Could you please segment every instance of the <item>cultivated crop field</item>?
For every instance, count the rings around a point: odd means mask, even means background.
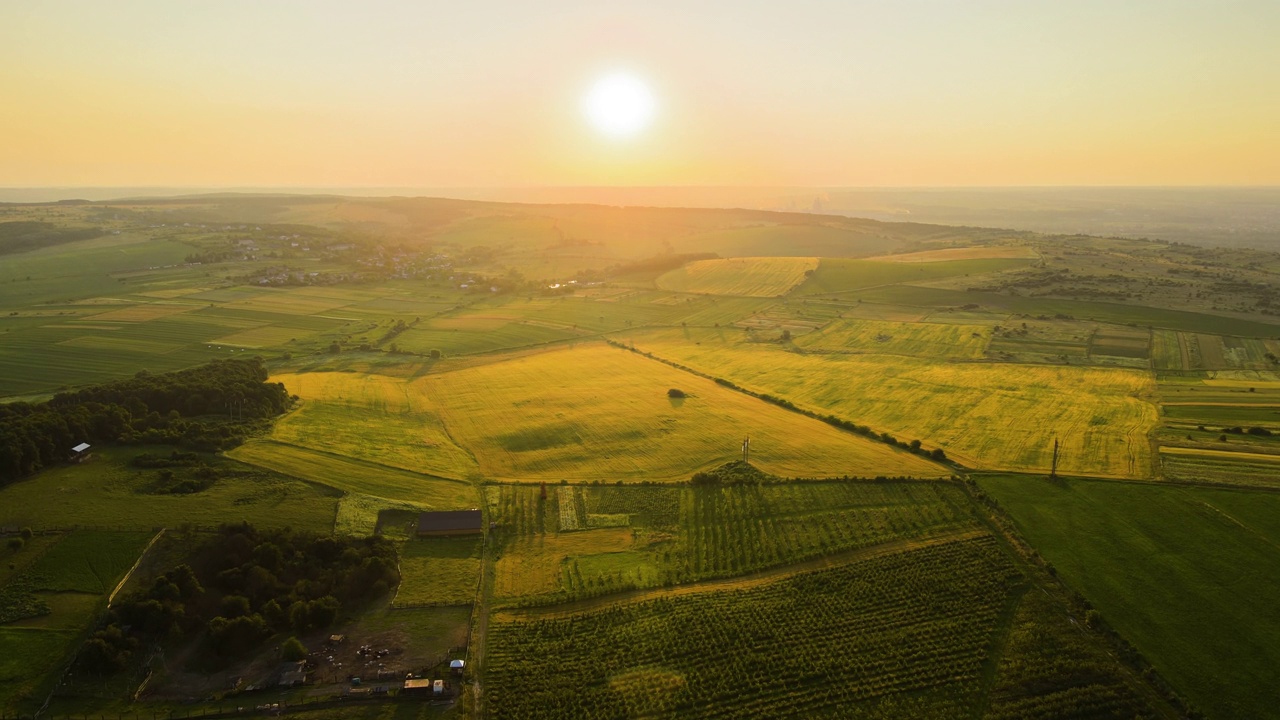
[[[485,476],[516,479],[632,479],[667,480],[687,478],[693,471],[740,457],[742,438],[751,436],[754,461],[767,472],[785,476],[850,475],[939,476],[942,468],[921,458],[786,411],[670,367],[606,345],[594,344],[427,376],[424,389],[454,440],[474,454]],[[686,398],[667,397],[671,387],[685,391]]]
[[[1280,597],[1280,561],[1274,549],[1280,540],[1280,499],[1274,493],[1080,480],[1052,483],[1030,476],[991,476],[978,481],[1011,514],[1020,531],[1058,570],[1059,574],[1088,597],[1106,621],[1133,641],[1152,664],[1198,707],[1213,717],[1273,717],[1280,698],[1280,624],[1267,598]]]
[[[837,320],[816,331],[797,338],[795,342],[797,346],[816,351],[855,352],[928,357],[975,359],[983,357],[991,335],[991,325],[977,325],[922,323],[898,323],[867,320]]]
[[[634,336],[637,348],[754,390],[788,398],[799,405],[833,414],[904,439],[921,439],[927,447],[940,446],[952,457],[972,467],[1049,470],[1055,436],[1063,444],[1060,471],[1123,477],[1149,476],[1152,456],[1146,436],[1157,423],[1156,407],[1141,398],[1155,389],[1148,374],[1135,370],[1004,364],[944,363],[898,356],[793,354],[778,346],[752,342],[733,330],[715,330],[694,334],[670,332]]]
[[[818,267],[818,258],[767,257],[747,257],[696,261],[660,276],[655,283],[659,289],[678,292],[738,296],[775,297],[786,293],[804,280],[808,273]]]
[[[1081,654],[1051,657],[1029,642],[1013,644],[993,657],[990,647],[1024,591],[1022,577],[989,535],[888,555],[744,589],[676,594],[584,612],[496,615],[489,629],[486,678],[494,718],[698,717],[856,714],[861,717],[1053,716],[1082,706],[1104,715],[1126,716],[1150,710],[1103,654],[1092,648]],[[1020,617],[1019,637],[1035,631],[1039,640],[1062,638],[1069,643],[1075,630],[1051,614]],[[1073,679],[1056,685],[1036,685],[1036,672]]]
[[[453,442],[437,414],[432,411],[423,383],[386,375],[348,372],[315,372],[274,374],[271,381],[282,382],[291,393],[303,399],[302,407],[276,422],[270,438],[279,442],[403,469],[454,478],[463,478],[477,468],[473,457]]]
[[[545,498],[536,486],[506,485],[489,489],[490,515],[497,524],[496,598],[518,604],[545,603],[743,575],[897,541],[964,536],[979,529],[973,517],[962,509],[966,500],[955,486],[942,482],[833,482],[727,486],[552,486]]]

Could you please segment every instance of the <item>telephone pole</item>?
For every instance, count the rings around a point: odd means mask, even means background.
[[[1056,471],[1059,458],[1059,442],[1057,437],[1055,437],[1054,442],[1050,479],[1057,479]]]
[[[744,463],[749,463],[750,441],[748,435],[744,440],[742,444],[743,460]]]

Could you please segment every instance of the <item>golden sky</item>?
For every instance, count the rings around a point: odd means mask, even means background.
[[[626,185],[910,186],[1280,184],[1280,1],[1161,1],[918,0],[753,2],[748,0],[577,2],[498,2],[262,0],[5,0],[0,12],[0,186],[402,186],[413,187]],[[600,75],[623,70],[648,85],[657,103],[652,125],[630,138],[609,137],[594,130],[582,114],[582,98]]]

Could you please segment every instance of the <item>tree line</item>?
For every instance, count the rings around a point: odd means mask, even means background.
[[[43,403],[18,402],[0,405],[0,484],[28,475],[67,459],[71,448],[80,443],[159,443],[211,451],[233,446],[242,440],[249,426],[285,412],[291,398],[281,383],[267,383],[268,373],[260,358],[217,360],[196,368],[161,374],[139,373],[133,378],[62,392]]]

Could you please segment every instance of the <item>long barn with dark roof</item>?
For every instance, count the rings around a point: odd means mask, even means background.
[[[482,515],[479,509],[469,510],[439,511],[424,512],[420,514],[417,529],[417,536],[435,536],[477,534],[482,532]]]

